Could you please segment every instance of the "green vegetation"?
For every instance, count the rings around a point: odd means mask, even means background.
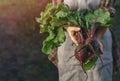
[[[98,9],[93,12],[87,10],[85,11],[73,11],[69,10],[68,6],[66,6],[62,4],[61,4],[56,7],[55,6],[54,7],[51,3],[47,5],[45,11],[40,14],[41,17],[36,19],[39,24],[40,22],[40,33],[48,32],[49,34],[49,36],[43,41],[43,45],[42,49],[43,53],[47,54],[51,54],[50,53],[52,49],[57,47],[61,45],[65,40],[64,28],[67,26],[65,25],[80,27],[84,29],[89,32],[91,29],[92,25],[96,23],[97,22],[102,27],[110,27],[114,24],[110,22],[113,22],[113,20],[110,16],[110,13],[101,9]]]

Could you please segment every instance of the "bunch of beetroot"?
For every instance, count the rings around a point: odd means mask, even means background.
[[[77,32],[77,39],[79,43],[80,44],[76,47],[75,52],[75,56],[79,61],[82,66],[85,70],[90,69],[94,64],[95,66],[95,62],[97,61],[93,61],[98,59],[96,58],[100,58],[100,55],[104,52],[101,50],[100,43],[97,39],[96,33],[99,31],[97,25],[96,27],[92,27],[90,31],[91,32],[88,32],[85,30],[83,28],[81,32]],[[90,63],[90,65],[88,64]],[[89,65],[89,68],[88,66]]]

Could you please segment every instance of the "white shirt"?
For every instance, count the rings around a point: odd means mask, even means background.
[[[79,10],[89,9],[93,10],[97,8],[99,6],[100,2],[100,0],[64,0],[64,4],[68,5],[71,10],[76,10],[81,11]]]

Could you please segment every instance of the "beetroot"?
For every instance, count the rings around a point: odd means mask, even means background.
[[[77,39],[79,43],[80,44],[76,47],[75,52],[75,56],[82,66],[84,64],[91,59],[96,56],[100,56],[101,53],[102,55],[102,50],[100,49],[100,45],[95,35],[95,34],[97,27],[93,27],[95,28],[92,28],[90,32],[86,31],[83,29],[82,28],[82,32],[77,32]]]

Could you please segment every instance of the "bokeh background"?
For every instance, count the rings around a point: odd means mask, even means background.
[[[45,37],[45,34],[39,34],[39,24],[35,22],[35,17],[38,17],[41,11],[43,11],[47,3],[51,1],[49,0],[0,0],[0,81],[58,81],[58,72],[56,67],[48,60],[47,56],[42,53],[41,50],[40,51],[42,44],[41,46],[42,41]],[[117,1],[115,5],[116,10],[117,10],[115,27],[112,28],[116,37],[118,45],[118,50],[120,47],[120,18],[120,0],[115,0]],[[114,81],[120,81],[119,76],[120,78],[120,73],[113,75],[113,77]]]

